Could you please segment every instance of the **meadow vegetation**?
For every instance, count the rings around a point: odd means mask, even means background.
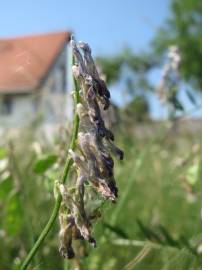
[[[117,139],[119,143],[125,151],[126,158],[124,162],[117,162],[116,176],[119,188],[119,199],[116,205],[104,205],[105,215],[96,222],[94,235],[96,235],[98,247],[94,250],[87,244],[82,245],[78,242],[76,247],[79,251],[82,260],[75,259],[68,267],[58,254],[58,225],[56,224],[46,240],[32,263],[32,269],[106,269],[110,270],[125,269],[201,269],[200,245],[201,241],[201,193],[202,187],[200,179],[202,174],[200,153],[202,145],[201,137],[197,134],[183,134],[173,133],[167,126],[159,124],[158,130],[150,137],[137,137],[134,130],[126,127],[119,127],[117,131],[119,135]],[[36,239],[49,216],[53,205],[53,191],[54,181],[58,172],[59,165],[65,161],[57,158],[61,150],[57,141],[54,147],[35,142],[23,131],[24,135],[1,146],[0,157],[1,157],[0,196],[1,217],[0,222],[0,248],[1,252],[0,261],[0,270],[18,269],[27,251]]]

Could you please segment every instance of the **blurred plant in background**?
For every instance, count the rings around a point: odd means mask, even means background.
[[[175,117],[175,111],[179,110],[181,111],[185,110],[181,104],[178,99],[179,81],[180,80],[179,75],[179,71],[181,60],[180,52],[179,51],[178,47],[173,45],[168,48],[167,61],[163,68],[161,81],[160,82],[157,88],[157,95],[158,95],[161,102],[165,104],[167,103],[171,106],[169,115],[170,119]]]

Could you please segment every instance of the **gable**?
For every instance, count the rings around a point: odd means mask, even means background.
[[[70,33],[66,32],[58,32],[54,33],[16,38],[4,39],[0,39],[0,94],[9,94],[28,93],[36,88],[46,76],[53,64],[55,62],[61,51],[70,38]]]

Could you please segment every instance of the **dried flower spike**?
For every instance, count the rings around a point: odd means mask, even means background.
[[[93,196],[89,196],[89,192],[95,189],[98,199],[100,196],[105,200],[110,200],[114,203],[118,196],[118,190],[114,176],[114,161],[111,154],[115,154],[121,161],[123,158],[123,151],[116,147],[114,143],[114,136],[111,131],[107,129],[101,114],[101,109],[108,110],[110,103],[110,93],[104,81],[100,78],[91,54],[91,50],[88,44],[81,42],[77,43],[72,40],[72,49],[75,62],[72,68],[73,74],[80,88],[80,102],[77,106],[77,113],[80,120],[80,124],[77,142],[77,146],[75,150],[70,149],[69,154],[74,163],[74,169],[76,169],[76,180],[74,184],[74,191],[69,192],[67,187],[63,185],[59,185],[59,191],[62,196],[62,203],[59,216],[60,224],[60,252],[62,256],[69,259],[73,257],[75,253],[72,246],[72,241],[78,239],[83,239],[88,241],[95,247],[96,243],[92,235],[92,224],[99,215],[96,214],[88,207],[89,203],[93,204]],[[86,182],[90,183],[91,190],[86,188]]]

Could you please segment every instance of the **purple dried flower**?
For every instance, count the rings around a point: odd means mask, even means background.
[[[115,202],[118,196],[118,190],[114,176],[114,161],[111,154],[118,156],[122,161],[123,157],[123,151],[116,147],[114,143],[114,136],[112,132],[106,128],[101,112],[101,106],[105,111],[110,106],[110,93],[104,81],[100,78],[91,54],[91,50],[88,44],[81,42],[77,44],[73,41],[72,44],[74,58],[76,63],[72,68],[73,74],[80,87],[80,102],[77,106],[77,112],[80,120],[80,124],[77,142],[77,147],[75,151],[69,149],[69,154],[73,161],[76,169],[77,177],[74,192],[69,192],[67,188],[63,185],[59,185],[59,190],[62,196],[62,206],[60,216],[60,224],[61,228],[60,235],[60,253],[66,258],[71,258],[75,255],[72,246],[72,240],[81,239],[85,239],[95,247],[96,243],[95,239],[91,236],[92,223],[99,215],[91,210],[86,210],[86,206],[89,202],[90,196],[87,196],[89,191],[85,188],[85,183],[91,183],[91,189],[96,190],[96,194],[98,193],[105,199]]]

